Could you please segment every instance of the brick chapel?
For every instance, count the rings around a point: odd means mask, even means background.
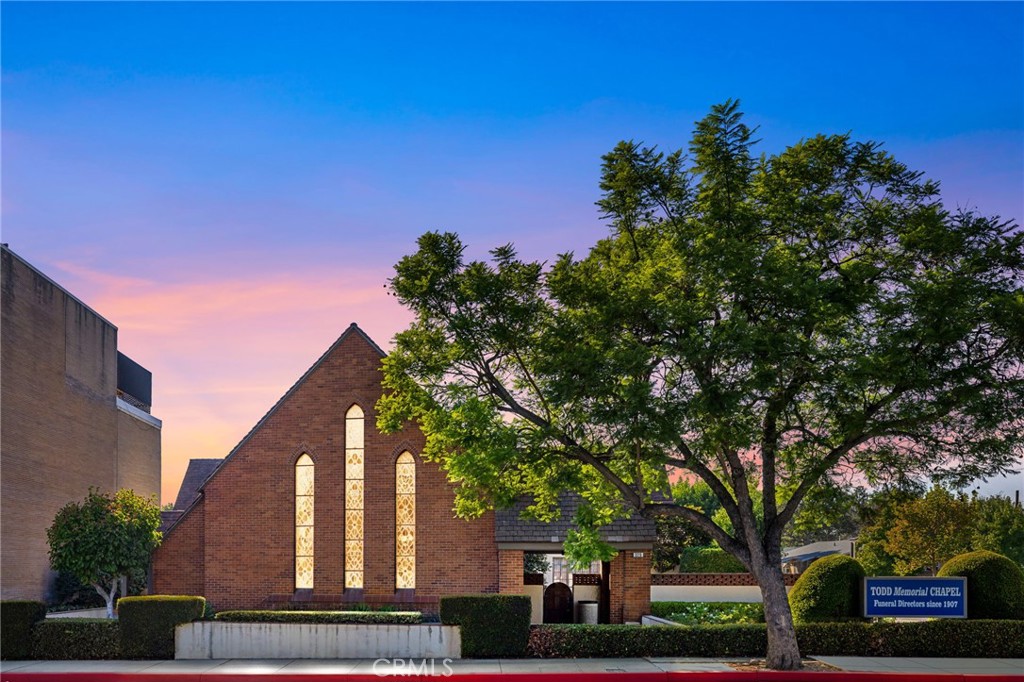
[[[194,460],[175,506],[184,507],[170,515],[162,544],[153,555],[151,594],[202,594],[218,609],[344,608],[346,604],[388,605],[436,614],[440,596],[471,593],[529,593],[532,586],[524,584],[523,552],[560,553],[572,513],[551,524],[519,520],[518,509],[501,510],[470,520],[453,517],[454,492],[440,467],[419,458],[426,439],[413,424],[394,434],[383,434],[376,429],[375,405],[382,392],[380,366],[385,353],[354,322],[223,460]],[[636,519],[614,522],[604,537],[621,551],[599,574],[580,580],[580,584],[597,584],[603,622],[635,622],[649,607],[651,549],[655,533],[651,522]]]

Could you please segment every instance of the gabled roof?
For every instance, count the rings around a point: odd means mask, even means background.
[[[183,511],[189,508],[198,496],[200,488],[219,466],[223,459],[190,459],[188,467],[182,481],[173,509]]]
[[[197,489],[194,497],[186,508],[184,513],[179,516],[167,530],[172,530],[188,513],[200,498],[200,494],[205,486],[242,447],[249,441],[270,418],[298,389],[349,336],[354,334],[365,342],[377,353],[383,358],[387,354],[353,321],[349,326],[338,338],[288,390],[249,431],[223,460],[214,460],[220,462],[200,484]]]
[[[573,519],[581,500],[578,494],[566,491],[559,496],[560,517],[554,521],[546,522],[521,518],[521,514],[532,501],[528,498],[521,499],[511,508],[496,510],[495,515],[495,533],[497,543],[520,544],[559,544],[564,543],[568,531],[574,528]],[[655,523],[634,513],[630,518],[616,520],[601,529],[601,537],[608,543],[654,543],[657,534]]]

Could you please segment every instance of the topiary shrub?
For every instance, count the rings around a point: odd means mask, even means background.
[[[746,573],[747,569],[737,558],[724,550],[713,547],[690,547],[682,550],[679,559],[679,573]]]
[[[152,596],[126,597],[118,601],[118,615],[120,623],[122,653],[126,658],[143,659],[174,659],[174,630],[177,625],[194,621],[202,618],[205,610],[205,598],[196,596],[177,596],[156,595]]]
[[[31,638],[33,626],[38,622],[44,619],[46,614],[46,606],[43,602],[24,600],[11,600],[9,601],[0,601],[0,645],[0,658],[7,660],[28,659],[31,655]]]
[[[115,620],[101,619],[55,618],[38,623],[34,629],[31,641],[33,658],[40,660],[115,660],[121,657],[119,622]]]
[[[969,619],[1003,619],[1024,620],[1024,572],[1019,565],[1007,557],[993,552],[982,550],[955,556],[945,563],[936,575],[941,577],[958,576],[967,577],[967,606]]]
[[[466,658],[520,658],[526,656],[529,637],[532,606],[530,597],[525,595],[483,594],[479,595],[448,596],[440,598],[440,618],[443,625],[460,625],[462,654]]]
[[[865,572],[859,562],[849,556],[837,554],[823,557],[813,562],[798,579],[788,596],[794,620],[798,623],[821,622],[832,622],[859,618],[861,611],[861,592]]]

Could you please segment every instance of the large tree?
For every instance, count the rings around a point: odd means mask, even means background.
[[[160,544],[162,535],[157,530],[160,524],[160,511],[154,498],[147,499],[128,489],[122,489],[111,495],[91,488],[84,502],[70,502],[60,509],[47,532],[51,565],[54,569],[71,574],[84,584],[91,585],[106,602],[107,618],[113,618],[113,607],[119,583],[130,574],[147,571],[152,551]]]
[[[510,244],[492,250],[492,262],[466,262],[462,241],[454,233],[424,233],[415,252],[399,261],[389,288],[416,317],[384,362],[386,394],[378,404],[380,427],[393,430],[413,418],[427,435],[424,457],[441,463],[458,489],[456,511],[469,516],[531,493],[537,517],[551,516],[560,490],[577,489],[584,498],[567,551],[584,562],[606,552],[595,529],[612,518],[636,511],[647,517],[678,516],[688,520],[747,565],[764,594],[770,668],[796,669],[800,659],[780,566],[782,531],[810,490],[836,470],[859,470],[869,484],[921,471],[962,481],[1010,470],[1022,452],[1024,309],[1022,237],[1011,223],[966,212],[947,212],[938,201],[938,188],[872,143],[855,143],[847,135],[815,136],[774,155],[755,157],[752,136],[734,102],[726,102],[697,124],[687,157],[624,141],[603,158],[600,209],[612,229],[583,259],[565,253],[550,265],[520,260]],[[729,520],[727,531],[701,511],[670,501],[667,470],[697,477],[713,490]],[[753,490],[763,496],[763,512],[755,507]]]

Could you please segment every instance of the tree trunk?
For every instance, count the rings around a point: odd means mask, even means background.
[[[768,644],[766,662],[767,668],[781,670],[795,670],[801,668],[801,660],[792,615],[780,565],[771,565],[767,563],[755,567],[755,573],[762,595],[767,631]]]
[[[96,583],[92,584],[97,593],[102,597],[103,597],[106,603],[106,614],[108,619],[114,619],[114,597],[116,596],[119,579],[115,578],[111,581],[111,586],[109,592],[104,590],[100,584]]]

